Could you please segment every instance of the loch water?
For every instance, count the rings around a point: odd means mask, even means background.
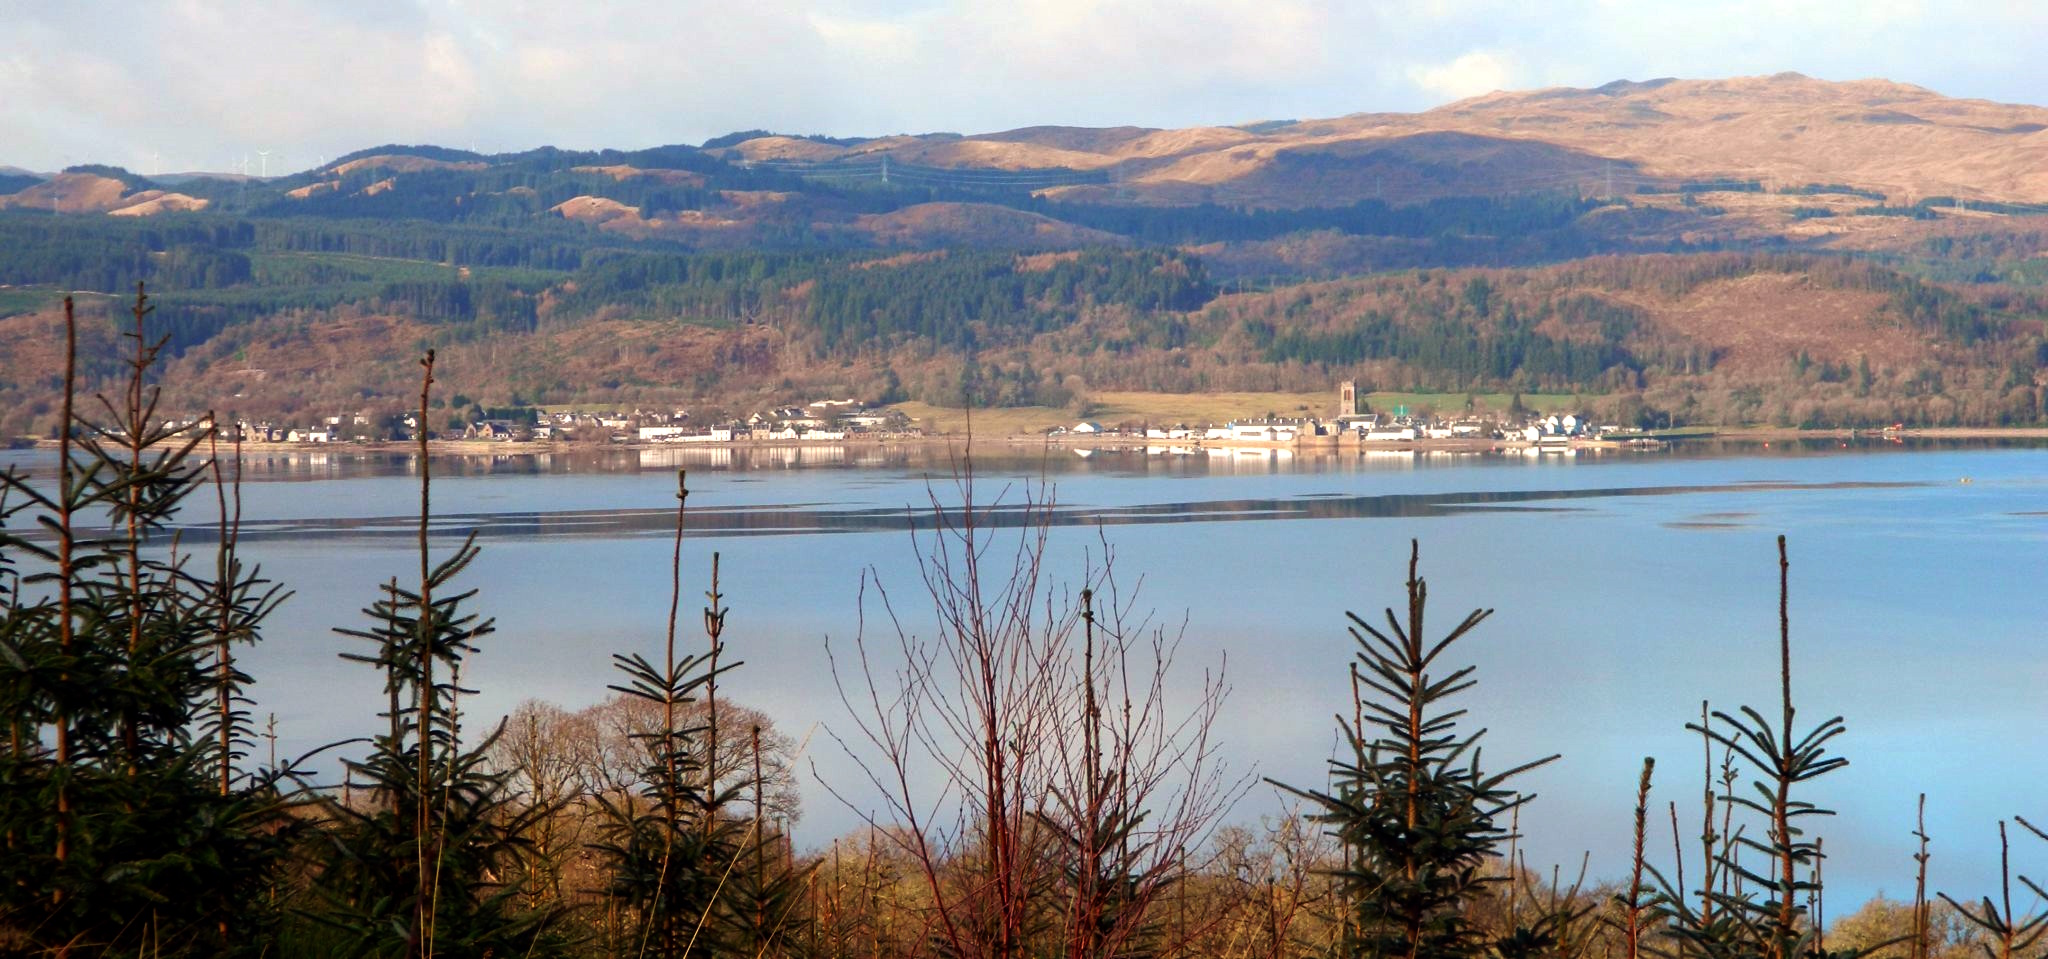
[[[576,709],[607,696],[613,652],[658,655],[668,608],[676,469],[688,469],[689,511],[683,554],[683,634],[693,641],[713,551],[720,555],[730,658],[741,660],[721,694],[762,710],[803,747],[800,846],[817,847],[859,821],[816,777],[861,803],[858,774],[831,733],[849,730],[825,648],[846,651],[860,628],[864,573],[870,638],[879,638],[874,583],[887,588],[908,631],[931,633],[916,547],[938,508],[958,510],[966,470],[988,536],[1004,544],[1027,532],[1026,501],[1051,502],[1045,577],[1072,584],[1109,549],[1120,584],[1181,638],[1176,675],[1192,698],[1207,671],[1223,670],[1232,689],[1217,730],[1224,758],[1240,773],[1318,787],[1334,744],[1334,714],[1350,709],[1348,610],[1372,617],[1401,602],[1410,540],[1419,542],[1434,635],[1477,606],[1497,611],[1450,655],[1479,667],[1466,722],[1485,727],[1488,765],[1564,755],[1520,782],[1539,796],[1521,818],[1530,865],[1590,863],[1596,879],[1623,875],[1635,779],[1645,755],[1659,758],[1653,804],[1678,801],[1692,851],[1702,765],[1699,737],[1685,731],[1703,702],[1775,713],[1778,691],[1777,534],[1789,536],[1795,698],[1802,728],[1839,713],[1850,731],[1835,743],[1852,764],[1817,783],[1811,797],[1840,814],[1824,822],[1832,913],[1879,891],[1911,897],[1915,797],[1926,792],[1933,887],[1969,899],[1995,887],[1998,819],[2044,813],[2036,786],[2048,776],[2048,448],[2028,445],[1919,446],[1825,442],[1554,455],[1048,449],[984,443],[970,460],[937,446],[625,450],[434,459],[434,548],[446,552],[473,530],[483,552],[462,580],[498,627],[463,675],[478,723],[533,697]],[[245,659],[258,718],[276,715],[283,755],[376,730],[381,686],[369,668],[338,659],[381,583],[414,569],[419,464],[406,453],[250,453],[243,487],[244,555],[295,592]],[[1284,811],[1277,791],[1261,783],[1232,812],[1243,823]],[[185,541],[203,545],[213,518],[211,495],[195,500]],[[48,474],[49,453],[0,453],[0,464]],[[2048,863],[2048,845],[2020,842],[2015,868]]]

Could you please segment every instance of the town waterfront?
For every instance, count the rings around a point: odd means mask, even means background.
[[[1469,721],[1486,727],[1489,766],[1564,753],[1525,782],[1542,797],[1522,816],[1530,865],[1575,864],[1590,849],[1595,877],[1619,877],[1634,777],[1645,754],[1659,757],[1656,806],[1673,799],[1696,822],[1701,746],[1684,728],[1707,698],[1718,708],[1774,705],[1777,689],[1775,534],[1790,536],[1795,682],[1803,726],[1840,712],[1851,732],[1837,743],[1853,763],[1815,791],[1842,816],[1824,825],[1832,900],[1910,892],[1913,801],[1927,791],[1934,888],[1973,891],[1995,881],[1997,819],[2028,813],[2045,746],[2036,691],[2047,677],[2048,447],[1843,446],[1833,442],[1594,455],[1283,454],[1287,451],[1039,451],[995,444],[974,459],[976,501],[1011,505],[1047,493],[1057,502],[1047,571],[1070,583],[1109,546],[1120,582],[1171,632],[1186,628],[1177,668],[1190,693],[1225,660],[1233,691],[1218,732],[1236,770],[1314,787],[1333,744],[1333,714],[1349,709],[1347,609],[1370,616],[1399,601],[1409,538],[1420,540],[1435,633],[1477,605],[1499,610],[1458,650],[1480,665]],[[656,652],[666,616],[676,468],[688,468],[691,514],[684,552],[683,635],[693,638],[713,552],[720,552],[733,671],[723,694],[763,710],[804,747],[800,846],[827,842],[857,822],[812,776],[850,787],[856,775],[827,729],[846,725],[825,648],[844,654],[859,630],[863,570],[873,639],[879,581],[908,630],[930,632],[912,532],[928,528],[932,500],[958,505],[957,456],[928,447],[656,450],[436,459],[434,497],[440,547],[475,529],[485,550],[464,579],[499,629],[463,676],[474,730],[528,697],[580,708],[606,695],[612,652]],[[333,452],[252,455],[244,484],[245,554],[294,591],[244,665],[257,678],[255,716],[276,714],[283,756],[375,730],[380,690],[370,669],[337,660],[379,583],[410,570],[416,463],[406,455]],[[1261,784],[1236,807],[1239,822],[1283,812],[1274,790]],[[0,463],[47,471],[48,453],[6,453]],[[191,515],[190,540],[202,540],[212,515]]]

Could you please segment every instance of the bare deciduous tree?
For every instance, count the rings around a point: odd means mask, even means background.
[[[850,735],[833,734],[857,764],[880,809],[866,808],[841,784],[826,787],[913,861],[930,895],[920,942],[958,956],[1006,957],[1055,949],[1071,956],[1124,955],[1152,930],[1148,915],[1244,785],[1221,769],[1210,734],[1226,689],[1219,672],[1206,676],[1190,708],[1170,704],[1166,689],[1178,639],[1152,627],[1119,598],[1106,549],[1084,564],[1077,588],[1062,587],[1045,573],[1054,506],[1042,487],[1026,489],[1019,504],[977,504],[970,459],[956,475],[959,508],[948,508],[931,492],[932,527],[915,538],[924,596],[930,603],[930,633],[920,637],[873,572],[862,577],[862,622],[847,663],[827,649],[852,724]],[[869,633],[868,612],[878,607],[887,633],[879,639]],[[998,519],[1016,534],[997,534]],[[1098,616],[1096,596],[1108,599]]]

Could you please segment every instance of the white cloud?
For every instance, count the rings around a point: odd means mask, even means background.
[[[0,161],[47,169],[68,161],[129,163],[161,149],[166,167],[213,167],[260,147],[285,151],[294,166],[382,141],[435,142],[509,150],[549,143],[573,148],[692,142],[737,128],[858,135],[947,129],[970,133],[1036,123],[1182,125],[1421,108],[1493,89],[1663,76],[1720,76],[1796,70],[1832,80],[1884,76],[1961,96],[2038,101],[2048,82],[2037,39],[2048,32],[2048,5],[2008,0],[1818,0],[1792,5],[1776,0],[1379,0],[775,0],[766,4],[720,0],[496,0],[480,3],[435,0],[349,5],[312,0],[186,0],[156,5],[97,0],[0,0]]]
[[[1505,57],[1488,51],[1471,51],[1447,63],[1412,67],[1406,72],[1410,81],[1428,93],[1447,99],[1460,99],[1515,87],[1516,69]]]

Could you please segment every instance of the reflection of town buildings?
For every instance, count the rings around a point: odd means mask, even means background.
[[[681,449],[642,449],[637,451],[637,460],[641,469],[711,468],[724,469],[732,467],[734,450],[724,446],[712,446],[703,448]]]
[[[667,446],[635,450],[637,462],[642,469],[718,469],[722,470],[781,469],[846,465],[849,459],[847,447],[838,445],[737,446],[704,445],[700,446]],[[884,465],[877,461],[867,465]]]
[[[683,409],[581,410],[557,408],[521,407],[455,415],[439,430],[441,413],[430,414],[425,423],[417,412],[388,414],[359,411],[314,417],[305,422],[241,421],[219,424],[218,435],[222,440],[261,443],[320,445],[417,439],[424,425],[433,438],[512,444],[534,441],[570,441],[595,444],[722,443],[741,441],[817,443],[862,438],[916,437],[922,435],[900,411],[869,407],[853,398],[821,400],[799,406],[785,406],[740,417],[714,417],[704,421]],[[178,431],[210,429],[204,417],[165,420],[164,426]]]
[[[1104,424],[1090,420],[1048,430],[1048,436],[1071,443],[1081,441],[1110,446],[1141,443],[1150,455],[1168,455],[1184,445],[1208,447],[1290,447],[1303,449],[1352,445],[1371,453],[1436,448],[1473,449],[1498,444],[1511,448],[1575,449],[1591,442],[1618,442],[1628,434],[1641,435],[1641,430],[1596,425],[1587,417],[1570,413],[1543,415],[1522,413],[1495,415],[1472,410],[1454,415],[1410,411],[1402,405],[1389,412],[1359,412],[1356,384],[1347,380],[1339,385],[1336,415],[1328,421],[1314,416],[1244,418],[1217,425]]]
[[[1208,470],[1212,474],[1249,475],[1281,472],[1295,460],[1295,451],[1287,449],[1250,447],[1244,448],[1219,447],[1206,449]]]

